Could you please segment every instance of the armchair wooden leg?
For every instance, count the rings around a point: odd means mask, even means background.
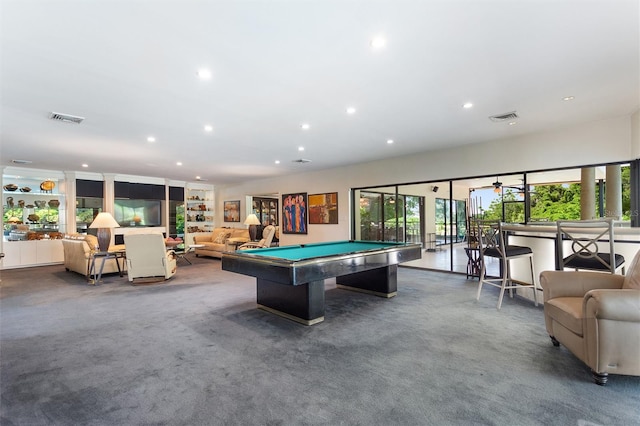
[[[553,336],[550,336],[550,338],[552,342],[553,346],[558,347],[560,346],[560,344],[558,340]]]
[[[592,375],[594,380],[596,384],[597,384],[601,386],[607,385],[606,384],[608,380],[608,373],[598,373],[592,370]]]

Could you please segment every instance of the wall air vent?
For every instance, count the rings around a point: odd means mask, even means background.
[[[507,113],[491,116],[489,118],[491,121],[496,122],[500,122],[514,120],[519,118],[515,110]]]
[[[295,159],[297,160],[292,160],[292,162],[297,163],[302,163],[300,164],[309,163],[312,161],[308,159]]]
[[[57,121],[59,121],[67,123],[73,123],[80,124],[84,119],[84,117],[75,116],[67,114],[59,113],[55,112],[51,112],[49,115],[49,119]]]

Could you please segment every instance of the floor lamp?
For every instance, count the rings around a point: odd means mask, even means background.
[[[249,225],[249,233],[251,241],[256,241],[257,239],[257,225],[260,225],[261,223],[255,214],[249,214],[244,222],[245,225]]]
[[[100,212],[96,217],[89,227],[90,228],[97,228],[97,235],[99,251],[104,252],[108,251],[111,239],[111,228],[115,228],[121,226],[115,220],[110,213],[106,212]]]

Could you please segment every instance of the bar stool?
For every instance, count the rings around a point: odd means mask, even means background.
[[[613,218],[600,218],[602,219],[571,221],[557,221],[557,253],[559,269],[571,268],[575,270],[591,270],[615,273],[619,268],[623,276],[625,272],[625,257],[615,253],[615,242],[613,222]],[[565,257],[563,241],[570,241],[570,254]],[[599,241],[605,241],[608,246],[608,252],[600,249]]]
[[[500,292],[497,307],[498,311],[501,307],[505,290],[509,290],[511,298],[513,298],[513,289],[520,288],[532,288],[533,292],[535,306],[538,306],[533,260],[533,250],[529,247],[504,244],[507,242],[505,230],[503,232],[502,223],[498,221],[478,221],[479,252],[481,267],[477,296],[477,300],[479,300],[483,284],[485,284],[500,288]],[[529,258],[531,273],[531,284],[525,283],[517,283],[512,280],[510,261],[520,258]],[[494,278],[487,278],[486,274],[487,262],[487,258],[495,258],[500,260],[502,268],[502,277]]]

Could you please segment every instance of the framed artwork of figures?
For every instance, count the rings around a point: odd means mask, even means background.
[[[338,192],[330,192],[332,193],[310,194],[308,197],[309,224],[338,224]]]
[[[236,201],[224,201],[224,222],[240,222],[240,200]]]
[[[290,194],[282,194],[282,212],[281,231],[285,234],[307,234],[307,193],[294,193]]]

